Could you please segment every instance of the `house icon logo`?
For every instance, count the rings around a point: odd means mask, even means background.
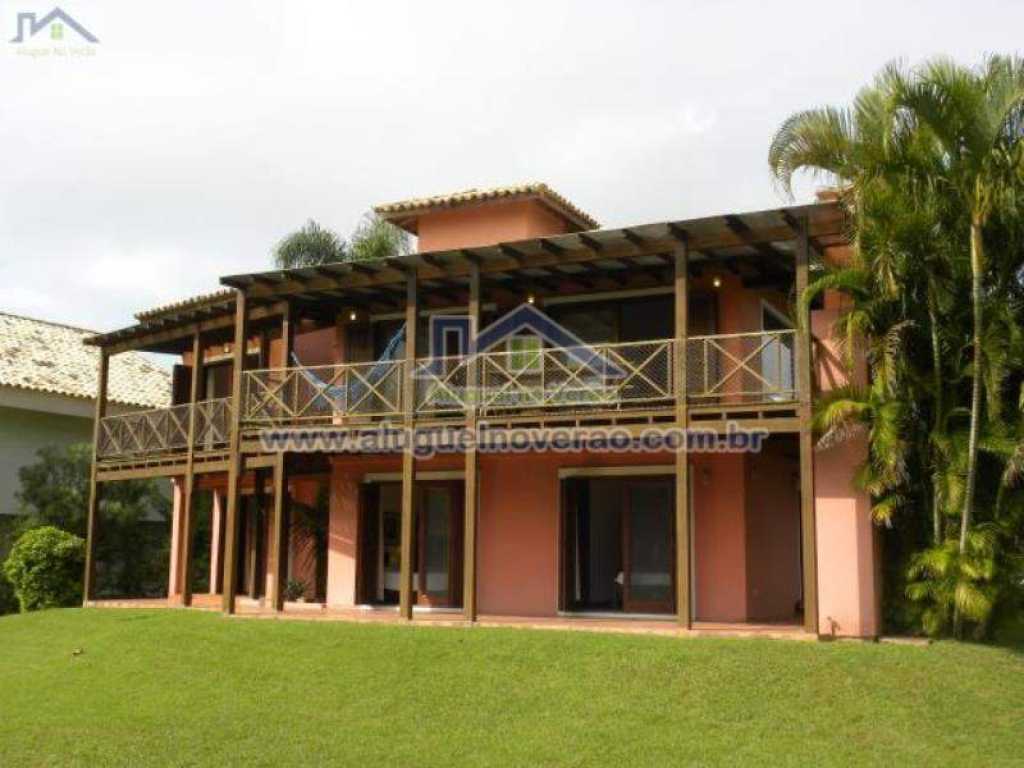
[[[523,303],[478,332],[469,316],[433,315],[430,319],[430,346],[432,363],[427,372],[433,375],[440,373],[443,366],[443,358],[453,356],[462,357],[488,352],[511,339],[525,335],[531,336],[541,345],[545,344],[561,349],[567,359],[604,377],[621,378],[627,374],[615,361],[611,360],[532,304]]]
[[[17,18],[17,35],[8,42],[15,44],[19,44],[27,42],[47,29],[50,41],[57,43],[65,43],[65,36],[70,30],[87,43],[98,43],[99,41],[90,31],[59,7],[56,7],[39,20],[34,12],[19,12]]]

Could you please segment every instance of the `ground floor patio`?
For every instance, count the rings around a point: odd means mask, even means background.
[[[798,450],[793,435],[773,435],[760,453],[692,453],[688,466],[689,522],[685,537],[690,628],[677,621],[681,597],[674,457],[644,454],[524,454],[479,457],[474,524],[467,528],[465,467],[462,455],[446,455],[415,462],[409,541],[412,621],[433,624],[465,624],[463,593],[468,562],[474,567],[475,623],[674,634],[711,632],[874,637],[878,632],[876,543],[861,498],[823,473],[816,487],[816,584],[822,597],[815,623],[804,618],[805,563]],[[409,619],[398,612],[403,557],[401,456],[331,455],[296,462],[286,481],[287,512],[279,573],[275,562],[272,519],[275,493],[259,470],[243,476],[234,547],[235,613],[246,615],[389,622]],[[184,520],[178,493],[173,518],[167,603],[222,610],[226,536],[226,476],[203,475],[196,490],[210,501],[192,524],[189,596],[185,599]],[[279,610],[274,610],[273,591],[276,578],[283,593]],[[472,531],[474,557],[466,558],[466,531]]]

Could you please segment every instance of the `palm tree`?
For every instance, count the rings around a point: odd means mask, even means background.
[[[410,239],[407,233],[373,213],[368,213],[363,217],[350,238],[350,252],[352,260],[365,260],[382,259],[398,255],[408,254],[411,249]]]
[[[915,77],[896,79],[894,91],[898,135],[926,136],[934,144],[933,163],[924,179],[929,194],[936,191],[957,201],[969,218],[969,242],[971,281],[972,335],[974,358],[970,411],[970,427],[964,495],[959,537],[959,554],[965,555],[974,510],[978,449],[981,430],[983,326],[986,260],[984,230],[993,212],[1016,201],[1024,172],[1024,63],[1020,58],[992,56],[978,69],[966,68],[944,58],[927,63]]]
[[[334,231],[321,227],[314,219],[309,219],[303,227],[283,238],[275,247],[273,253],[275,265],[280,269],[314,266],[326,263],[344,260],[346,255],[346,243]]]
[[[368,213],[363,217],[350,238],[348,243],[335,232],[320,225],[312,218],[300,229],[286,236],[278,243],[273,252],[275,265],[280,269],[314,266],[332,262],[372,260],[407,254],[411,249],[409,236],[402,230],[372,213]]]
[[[946,290],[943,239],[936,227],[936,206],[919,201],[911,206],[906,188],[927,160],[914,135],[894,137],[891,104],[892,84],[902,76],[897,67],[889,67],[867,88],[861,91],[849,109],[827,108],[800,112],[786,120],[773,139],[769,154],[770,167],[777,181],[789,195],[794,174],[806,170],[838,185],[851,217],[853,256],[846,266],[826,265],[825,274],[813,282],[801,301],[803,318],[811,300],[826,290],[839,291],[852,299],[849,309],[840,317],[837,336],[844,340],[849,363],[860,340],[864,342],[873,380],[868,390],[850,389],[830,394],[819,403],[818,423],[825,444],[865,427],[872,436],[870,450],[874,472],[862,473],[862,486],[873,491],[876,521],[889,523],[903,495],[896,490],[906,477],[903,465],[910,449],[907,441],[880,427],[876,420],[887,412],[899,413],[925,451],[944,425],[943,337],[939,312]],[[908,336],[927,329],[932,384],[928,393],[906,391],[922,387],[918,376],[908,374]],[[934,477],[931,503],[933,539],[937,544],[942,538],[943,508],[939,477]],[[918,404],[923,400],[931,401],[932,437],[916,429],[915,411],[929,411]]]

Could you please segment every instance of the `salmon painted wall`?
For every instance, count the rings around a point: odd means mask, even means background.
[[[795,608],[802,595],[801,544],[798,443],[793,435],[777,435],[769,439],[761,453],[748,456],[746,466],[746,523],[748,619],[752,621],[773,621],[794,620],[798,615]]]
[[[695,620],[733,622],[747,620],[746,490],[745,456],[741,454],[695,454],[691,462],[691,471],[693,494],[693,556],[694,600],[693,613]]]
[[[480,515],[478,526],[478,596],[480,613],[529,616],[553,616],[558,612],[560,545],[560,468],[644,465],[662,465],[668,475],[673,471],[671,455],[567,454],[532,454],[481,456]],[[747,564],[754,561],[759,579],[772,566],[790,572],[799,567],[799,559],[780,567],[779,560],[794,553],[781,546],[759,541],[757,553],[751,554],[747,526],[747,456],[730,454],[696,454],[692,457],[696,617],[703,621],[743,621],[750,618],[748,583],[758,586],[761,604],[792,604],[791,583],[780,588],[775,581],[751,579]],[[344,456],[332,458],[327,603],[337,606],[355,605],[360,486],[367,473],[400,473],[402,460],[397,456]],[[417,472],[462,469],[461,455],[417,462]],[[774,515],[785,503],[769,507]]]
[[[330,514],[328,532],[327,604],[337,606],[351,606],[355,604],[358,560],[358,516],[362,483],[367,474],[384,473],[400,473],[402,468],[401,456],[344,456],[331,457],[330,492]],[[465,459],[461,456],[442,456],[417,463],[416,472],[462,470]]]
[[[819,634],[847,636],[874,636],[880,633],[880,585],[877,532],[870,519],[870,500],[867,494],[854,488],[853,479],[857,467],[867,455],[866,441],[847,442],[815,453],[815,497],[819,606]],[[832,302],[831,308],[812,312],[812,332],[822,342],[818,349],[816,375],[823,392],[847,382],[847,374],[840,358],[837,340],[831,337],[831,328],[839,314],[838,302]],[[863,382],[867,377],[862,356],[853,373],[855,380]]]
[[[566,220],[535,200],[522,199],[502,202],[493,202],[472,206],[464,206],[422,215],[417,222],[419,251],[432,251],[466,247],[490,245],[500,242],[560,234],[575,230]]]

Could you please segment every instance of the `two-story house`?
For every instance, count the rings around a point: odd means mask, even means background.
[[[140,476],[172,477],[176,491],[169,601],[268,612],[300,609],[283,598],[286,579],[306,583],[306,611],[390,611],[403,618],[456,612],[466,617],[557,617],[566,622],[603,618],[675,621],[684,627],[781,624],[817,634],[872,636],[879,632],[878,550],[865,496],[852,482],[866,449],[856,442],[816,451],[809,418],[815,394],[847,382],[830,328],[841,307],[833,295],[795,317],[796,298],[821,262],[844,257],[844,214],[836,201],[607,229],[545,185],[528,185],[411,200],[377,207],[378,214],[418,237],[417,252],[378,262],[348,262],[223,277],[227,290],[142,314],[135,325],[90,339],[101,351],[100,382],[111,357],[132,349],[181,355],[172,407],[109,417],[98,400],[91,532],[102,528],[98,503],[105,484]],[[445,438],[433,453],[380,445],[382,435],[418,439],[446,428],[453,434],[498,436],[494,444]],[[192,562],[198,547],[211,551],[210,595],[193,595]],[[210,540],[195,540],[196,496],[214,494]],[[651,442],[650,435],[678,435],[686,428],[701,439]],[[756,446],[730,442],[737,432],[760,436]],[[86,600],[93,595],[90,558]]]

